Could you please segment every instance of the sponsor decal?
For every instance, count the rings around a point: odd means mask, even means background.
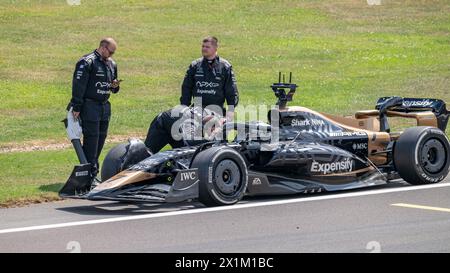
[[[323,120],[317,119],[306,119],[302,120],[296,119],[292,119],[291,122],[291,126],[295,127],[308,126],[321,126],[325,125],[325,122]]]
[[[75,176],[77,177],[84,176],[88,176],[89,174],[89,172],[87,171],[82,171],[80,172],[75,172]]]
[[[96,82],[95,86],[98,88],[102,88],[101,89],[97,89],[97,93],[100,94],[109,94],[112,92],[109,90],[111,86],[111,83],[107,82]]]
[[[204,88],[202,87],[213,88],[218,87],[219,85],[218,83],[202,81],[197,81],[196,84],[197,87]]]
[[[208,183],[212,183],[212,179],[213,177],[212,172],[213,174],[213,168],[210,166],[208,170]]]
[[[444,176],[439,177],[435,178],[430,177],[424,173],[421,173],[421,176],[426,180],[431,183],[435,183],[440,181],[445,178],[444,177]]]
[[[216,94],[216,90],[210,89],[211,90],[206,90],[198,89],[197,92],[199,94],[209,94],[214,95]]]
[[[346,158],[345,160],[337,161],[338,162],[324,163],[320,163],[316,161],[312,162],[310,171],[316,173],[324,174],[325,175],[330,173],[347,172],[351,172],[353,169],[354,162],[352,159]]]
[[[328,134],[332,137],[345,137],[362,136],[366,136],[368,135],[364,132],[331,132]]]
[[[97,93],[100,94],[109,94],[112,92],[109,90],[103,90],[97,89]]]
[[[431,106],[433,102],[427,99],[425,100],[411,100],[413,101],[405,100],[403,102],[403,106],[406,107],[427,107]]]
[[[110,88],[111,84],[112,83],[106,82],[96,82],[95,86],[98,88]]]
[[[354,151],[355,150],[367,150],[368,148],[368,144],[366,143],[353,143],[352,147]]]
[[[252,180],[252,185],[261,185],[262,183],[260,178],[257,177]]]
[[[194,171],[189,171],[185,172],[182,172],[180,175],[180,181],[184,182],[187,181],[191,182],[196,180],[196,172]]]

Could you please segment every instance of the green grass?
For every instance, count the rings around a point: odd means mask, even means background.
[[[114,36],[120,44],[115,57],[119,67],[120,78],[124,79],[120,93],[112,97],[113,115],[110,126],[110,135],[126,135],[130,132],[144,135],[152,118],[160,111],[169,108],[178,102],[182,78],[191,60],[199,56],[201,38],[209,34],[218,36],[221,43],[220,54],[232,62],[237,76],[242,105],[255,104],[274,104],[274,98],[268,86],[275,80],[278,71],[293,71],[295,80],[300,86],[293,103],[336,114],[348,114],[361,109],[372,109],[378,96],[392,95],[441,98],[450,102],[450,1],[393,1],[383,0],[381,6],[370,6],[363,0],[321,1],[127,1],[93,1],[81,0],[81,6],[68,6],[64,0],[19,1],[1,0],[0,6],[0,147],[36,141],[65,141],[65,133],[60,122],[65,114],[65,107],[70,98],[70,84],[75,62],[82,55],[94,49],[102,36]],[[0,155],[0,164],[4,178],[0,179],[0,199],[38,196],[56,189],[46,186],[60,183],[66,178],[75,160],[71,150]]]
[[[0,159],[2,171],[2,175],[0,178],[0,205],[14,203],[17,201],[25,202],[28,200],[51,199],[55,199],[59,190],[66,181],[72,171],[74,164],[77,164],[77,159],[75,154],[72,149],[64,149],[57,151],[39,151],[4,154],[0,154]],[[106,150],[110,149],[112,145],[105,145]],[[102,160],[106,153],[102,153],[101,160]]]
[[[7,154],[0,154],[0,159],[2,170],[2,175],[0,179],[0,204],[9,203],[21,199],[27,199],[40,198],[45,199],[56,196],[56,193],[69,176],[73,165],[76,161],[76,157],[72,151],[66,149],[59,151],[47,151]]]

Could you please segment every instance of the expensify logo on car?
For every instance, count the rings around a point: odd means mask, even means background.
[[[310,171],[314,173],[326,174],[338,172],[351,172],[353,169],[354,162],[352,159],[346,158],[345,160],[337,161],[338,162],[324,163],[320,163],[316,161],[312,162]]]
[[[403,106],[406,107],[427,107],[432,105],[433,103],[433,102],[427,99],[425,100],[418,100],[414,101],[404,100],[403,102]]]

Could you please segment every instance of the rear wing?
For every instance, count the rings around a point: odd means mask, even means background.
[[[434,113],[437,120],[438,128],[445,132],[447,125],[449,119],[450,113],[446,108],[446,103],[442,100],[438,99],[420,98],[402,98],[402,102],[401,105],[398,105],[389,109],[391,111],[402,112],[406,113],[413,112],[430,111]],[[379,111],[385,103],[394,97],[383,97],[379,98],[375,107]]]

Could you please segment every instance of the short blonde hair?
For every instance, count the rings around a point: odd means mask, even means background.
[[[212,36],[207,36],[209,37],[205,37],[202,41],[203,43],[210,42],[213,46],[218,47],[218,39],[216,37]]]

